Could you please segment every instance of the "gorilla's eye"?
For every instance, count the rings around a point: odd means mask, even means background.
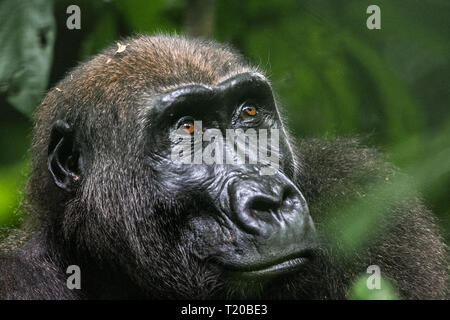
[[[241,115],[244,119],[246,119],[252,117],[256,115],[257,111],[256,107],[253,105],[246,105],[242,108]]]
[[[194,131],[194,123],[191,121],[184,121],[179,127],[179,129],[182,129],[186,132],[190,134],[192,134]]]

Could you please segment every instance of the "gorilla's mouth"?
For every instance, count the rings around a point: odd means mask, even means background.
[[[247,278],[269,277],[287,274],[298,270],[313,259],[313,252],[310,250],[306,250],[299,253],[290,255],[270,261],[271,262],[260,263],[249,265],[225,264],[221,265],[232,274]]]
[[[241,275],[251,277],[270,276],[274,276],[284,274],[295,271],[300,267],[304,265],[309,259],[305,257],[297,257],[299,258],[290,259],[280,263],[271,265],[267,267],[246,271],[243,271]]]

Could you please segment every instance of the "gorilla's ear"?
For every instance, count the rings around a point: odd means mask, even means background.
[[[52,126],[48,151],[48,169],[54,180],[57,186],[69,192],[74,192],[81,177],[79,165],[80,153],[75,143],[74,132],[67,122],[58,119]]]

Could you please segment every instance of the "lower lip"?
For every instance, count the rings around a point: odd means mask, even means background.
[[[286,274],[294,271],[305,264],[309,259],[305,257],[299,257],[287,261],[261,269],[254,270],[236,271],[241,275],[247,277],[260,277],[273,276],[277,275]]]

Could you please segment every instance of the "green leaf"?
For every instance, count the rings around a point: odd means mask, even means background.
[[[53,2],[48,0],[37,0],[25,1],[5,0],[0,3],[0,21],[2,21],[2,28],[0,28],[0,92],[5,93],[9,103],[22,112],[29,116],[37,105],[45,92],[47,86],[52,58],[55,33],[55,23],[53,15]]]

